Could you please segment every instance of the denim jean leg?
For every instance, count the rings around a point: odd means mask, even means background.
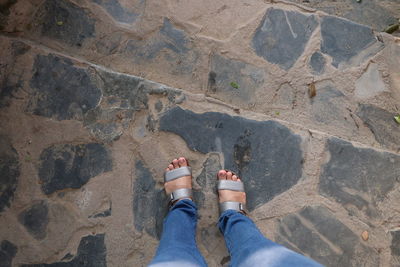
[[[195,238],[197,219],[197,208],[193,201],[188,199],[184,199],[176,203],[170,211],[164,221],[163,231],[158,249],[155,256],[149,266],[207,266],[205,261],[197,247]]]
[[[246,216],[234,210],[227,210],[221,214],[218,224],[219,228],[224,236],[226,244],[231,256],[231,261],[230,266],[267,266],[271,267],[276,266],[285,267],[294,266],[298,267],[313,266],[323,266],[318,263],[306,257],[288,249],[264,237],[252,220]]]

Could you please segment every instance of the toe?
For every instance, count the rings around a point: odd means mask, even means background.
[[[188,166],[187,161],[184,157],[180,157],[178,160],[179,166],[181,167]]]
[[[168,168],[169,170],[173,170],[174,168],[175,167],[171,164],[169,164]]]
[[[179,164],[177,159],[174,159],[172,162],[174,168],[179,168]]]
[[[223,180],[226,179],[226,174],[227,174],[225,170],[220,170],[218,173],[218,178]]]
[[[226,179],[228,180],[232,180],[232,174],[233,176],[232,172],[228,171],[227,174],[227,178]]]
[[[235,181],[239,180],[238,179],[238,178],[234,173],[232,176],[232,180]]]

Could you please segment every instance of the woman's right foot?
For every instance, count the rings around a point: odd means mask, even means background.
[[[219,192],[219,203],[228,202],[238,202],[244,204],[246,203],[246,193],[244,192],[235,191],[231,190],[218,190]],[[224,180],[241,181],[239,177],[230,171],[222,170],[220,170],[217,175],[219,180]]]

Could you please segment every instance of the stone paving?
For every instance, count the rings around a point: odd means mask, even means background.
[[[392,24],[399,23],[400,4],[399,0],[369,1],[337,0],[246,1],[58,0],[0,0],[1,57],[0,72],[0,266],[145,266],[154,254],[161,234],[163,218],[167,212],[167,199],[162,188],[163,171],[171,159],[183,155],[188,158],[194,171],[194,198],[199,207],[198,245],[210,266],[227,266],[230,260],[223,239],[216,226],[218,216],[215,173],[222,168],[232,169],[242,177],[247,190],[250,215],[265,235],[328,266],[400,266],[400,126],[393,117],[400,113],[400,31],[389,34],[382,31]]]

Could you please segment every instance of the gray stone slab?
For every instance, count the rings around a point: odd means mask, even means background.
[[[222,113],[210,112],[198,114],[177,107],[166,112],[160,119],[160,130],[174,133],[182,137],[186,142],[189,148],[202,153],[217,152],[223,153],[225,162],[223,167],[234,171],[242,177],[246,188],[253,193],[248,195],[248,209],[252,210],[270,200],[277,195],[285,191],[297,183],[302,175],[303,159],[302,151],[300,147],[301,140],[300,136],[294,134],[286,127],[274,121],[254,121],[239,117],[233,117]]]
[[[131,57],[135,64],[142,64],[159,65],[161,62],[169,66],[168,73],[175,75],[192,75],[193,71],[196,67],[200,56],[200,51],[194,48],[193,42],[186,33],[186,32],[174,26],[168,18],[164,18],[162,27],[156,32],[151,35],[146,39],[130,39],[122,49],[127,57]]]
[[[309,64],[312,70],[315,74],[321,74],[323,73],[325,68],[326,60],[322,54],[318,51],[316,52],[314,52],[311,57],[310,60]]]
[[[59,0],[55,1],[51,0],[46,0],[39,8],[35,17],[35,23],[40,25],[42,35],[73,46],[80,47],[82,46],[85,39],[95,36],[95,21],[86,11],[68,0]]]
[[[71,261],[50,263],[51,264],[24,264],[20,266],[24,267],[74,267],[78,266],[87,267],[107,267],[106,257],[107,253],[106,247],[104,242],[105,234],[98,234],[96,235],[89,235],[82,238],[79,245],[78,249],[77,254]]]
[[[391,249],[391,253],[393,260],[393,262],[398,262],[396,263],[400,264],[400,233],[399,229],[398,231],[390,231],[392,239],[390,249]]]
[[[210,93],[222,94],[223,98],[235,98],[246,102],[251,101],[254,96],[256,90],[263,85],[265,77],[265,71],[262,69],[252,65],[236,60],[229,59],[217,54],[213,54],[211,62],[211,70],[209,74],[208,91]]]
[[[337,67],[342,63],[350,63],[354,61],[358,63],[364,59],[377,53],[383,47],[377,40],[371,28],[340,18],[331,16],[323,16],[321,24],[321,32],[322,40],[320,48],[322,52],[333,57],[332,65]],[[362,54],[361,59],[356,57]]]
[[[18,178],[20,174],[20,165],[17,151],[13,147],[9,138],[4,135],[0,135],[0,212],[4,211],[8,206],[9,208],[13,199],[15,191],[17,187],[18,183]]]
[[[351,107],[351,102],[348,97],[336,88],[334,84],[328,81],[323,81],[315,84],[316,90],[316,96],[310,99],[310,110],[311,114],[310,118],[315,122],[320,125],[325,125],[333,129],[334,128],[342,129],[347,132],[358,133],[358,126],[355,122],[352,116],[351,109],[348,107]]]
[[[304,51],[306,45],[312,33],[318,24],[314,15],[305,15],[298,12],[281,10],[279,9],[271,8],[267,10],[266,14],[257,29],[252,41],[252,45],[257,55],[272,63],[278,64],[282,68],[286,70],[290,69],[301,55]]]
[[[92,178],[102,173],[107,172],[112,170],[112,160],[110,152],[104,145],[97,143],[91,143],[87,144],[74,145],[68,144],[53,145],[43,150],[40,156],[39,178],[42,183],[42,191],[46,194],[50,194],[58,190],[69,188],[77,189],[81,187],[85,184]]]
[[[27,110],[36,115],[55,118],[59,120],[74,119],[80,119],[90,110],[96,107],[100,100],[102,94],[101,90],[94,85],[86,69],[78,68],[74,66],[71,60],[50,54],[49,56],[41,55],[37,55],[34,62],[32,78],[29,85],[34,89]]]
[[[378,217],[380,212],[377,206],[378,202],[383,201],[389,192],[393,190],[398,184],[398,177],[400,177],[400,155],[376,151],[372,149],[354,147],[351,143],[335,138],[330,138],[327,143],[327,150],[330,155],[330,159],[323,167],[321,172],[319,190],[322,195],[334,199],[341,204],[351,213],[356,213],[361,212],[372,218]]]
[[[164,218],[168,212],[168,202],[169,200],[166,195],[164,190],[155,189],[156,184],[151,173],[141,161],[137,161],[135,165],[133,200],[133,205],[134,225],[136,230],[140,232],[146,231],[150,235],[159,239],[161,236]]]
[[[96,137],[103,141],[109,142],[117,140],[122,135],[124,130],[128,127],[129,123],[133,120],[135,111],[147,109],[148,105],[147,88],[143,82],[143,80],[134,76],[105,71],[97,69],[92,76],[97,88],[100,88],[103,94],[102,99],[97,107],[88,111],[84,117],[84,124],[91,132]]]
[[[335,16],[344,17],[352,21],[372,27],[374,30],[381,31],[389,25],[395,23],[396,23],[396,11],[398,11],[400,7],[400,3],[396,0],[371,0],[365,1],[343,0],[328,1],[324,0],[289,0],[289,1],[298,3],[319,10],[321,10],[331,15]]]
[[[355,85],[354,95],[360,99],[366,99],[371,98],[383,92],[388,91],[379,71],[377,63],[371,63],[366,70],[356,82]]]
[[[41,240],[45,238],[47,234],[46,229],[47,231],[47,226],[49,221],[48,214],[48,206],[47,201],[43,200],[30,206],[30,207],[22,211],[18,216],[19,221],[35,239]]]
[[[361,119],[367,127],[371,130],[374,135],[376,140],[383,146],[398,151],[400,150],[400,125],[395,122],[394,118],[395,114],[375,106],[367,104],[360,104],[356,113]]]
[[[11,41],[11,46],[10,48],[12,56],[6,57],[5,55],[3,58],[2,66],[0,74],[0,108],[8,107],[15,96],[18,90],[23,87],[23,83],[22,76],[23,70],[15,67],[16,62],[18,57],[24,54],[29,51],[31,47],[19,41]],[[5,46],[4,49],[8,49]]]
[[[396,14],[396,6],[398,11],[400,7],[400,4],[397,0],[390,4],[381,0],[376,0],[374,1],[361,1],[361,3],[352,2],[352,8],[346,13],[343,16],[348,19],[356,22],[362,24],[367,25],[371,27],[377,31],[382,31],[390,25],[397,23],[399,17],[397,13],[397,18],[393,15]],[[389,9],[392,8],[392,10]]]
[[[116,21],[124,23],[133,23],[136,19],[138,15],[122,6],[117,0],[93,0],[95,3],[105,8],[106,10]]]
[[[7,1],[2,1],[0,5],[0,30],[3,30],[7,25],[8,18],[11,12],[10,11],[11,7],[17,3],[17,0],[5,0]]]
[[[304,253],[319,262],[327,266],[379,266],[379,254],[373,249],[364,245],[358,235],[350,230],[347,226],[335,218],[334,214],[324,207],[320,206],[309,206],[297,213],[288,215],[280,220],[278,231],[276,238],[278,242],[289,243],[291,248],[299,252]]]
[[[11,267],[12,265],[13,258],[14,258],[16,254],[18,249],[17,248],[14,244],[7,240],[3,240],[0,245],[0,267]]]

